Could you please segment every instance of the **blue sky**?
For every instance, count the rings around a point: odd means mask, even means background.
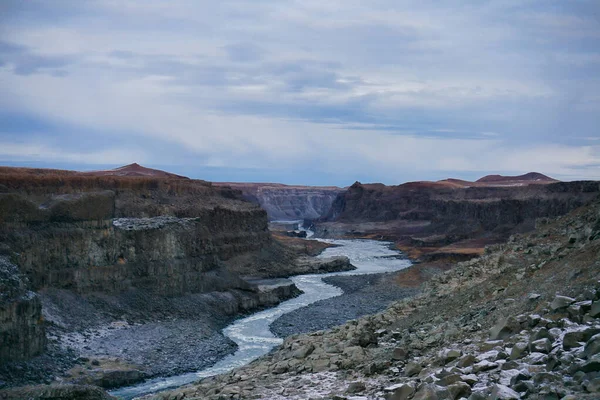
[[[600,179],[600,11],[599,1],[505,0],[486,2],[443,1],[265,0],[240,1],[150,0],[125,2],[114,0],[63,1],[3,0],[0,9],[0,164],[44,166],[86,170],[137,163],[209,180],[248,181],[276,181],[293,184],[348,185],[355,181],[395,184],[410,180],[457,178],[472,179],[491,173],[517,174],[536,170],[564,180]]]

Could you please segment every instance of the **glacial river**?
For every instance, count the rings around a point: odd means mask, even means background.
[[[198,379],[228,372],[235,368],[249,363],[257,358],[266,354],[275,347],[281,344],[283,340],[276,337],[270,330],[270,325],[277,319],[285,314],[318,301],[338,296],[343,293],[340,288],[323,282],[322,278],[330,276],[343,275],[371,274],[401,270],[411,265],[409,260],[396,258],[400,253],[389,248],[390,243],[370,240],[344,240],[314,239],[335,244],[339,246],[326,249],[319,257],[347,256],[357,269],[352,271],[313,275],[301,275],[290,278],[303,293],[297,297],[283,302],[273,308],[256,313],[244,318],[237,320],[223,330],[223,334],[228,337],[238,345],[236,352],[224,358],[211,367],[200,371],[175,376],[152,379],[140,384],[111,391],[110,394],[121,399],[130,399],[147,394],[181,386],[198,380]],[[308,231],[309,239],[313,233]]]

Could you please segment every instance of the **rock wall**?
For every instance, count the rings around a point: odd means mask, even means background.
[[[0,364],[13,361],[19,361],[30,358],[41,353],[45,349],[46,340],[41,311],[41,303],[37,295],[27,290],[25,282],[16,265],[12,264],[4,257],[0,257]]]
[[[268,216],[270,221],[283,220],[298,220],[307,219],[311,220],[319,218],[324,215],[326,215],[337,196],[343,189],[335,187],[318,187],[290,186],[279,184],[229,183],[220,183],[217,185],[223,185],[232,187],[241,190],[247,199],[259,205],[267,211]]]
[[[116,187],[112,190],[96,187],[91,190],[67,193],[34,193],[17,190],[0,195],[0,241],[30,280],[34,290],[50,287],[71,289],[81,293],[96,291],[113,292],[135,287],[167,295],[176,295],[188,292],[202,292],[232,288],[249,288],[244,282],[224,269],[227,260],[242,255],[251,256],[271,247],[279,247],[272,240],[268,231],[266,213],[256,205],[244,201],[233,191],[228,192],[231,196],[223,196],[223,189],[213,189],[203,183],[187,182],[176,190],[171,187],[161,187],[161,182],[155,182],[149,188],[140,190]],[[276,251],[271,251],[273,263],[287,261],[283,249],[278,260]]]
[[[428,223],[416,225],[420,227],[415,233],[415,224],[407,224],[406,234],[422,233],[439,234],[453,232],[459,235],[468,236],[476,232],[488,232],[498,228],[513,227],[520,224],[530,224],[533,228],[533,221],[537,218],[563,215],[589,201],[600,194],[600,184],[596,182],[563,182],[544,185],[533,185],[509,187],[478,187],[454,188],[434,183],[415,182],[397,186],[387,186],[380,184],[361,184],[357,182],[336,198],[329,213],[322,221],[334,221],[350,223],[359,222],[417,221]]]

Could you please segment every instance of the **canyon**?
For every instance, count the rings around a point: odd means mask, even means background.
[[[563,345],[562,338],[575,323],[580,331],[597,325],[590,307],[599,300],[597,278],[598,199],[599,181],[560,182],[536,172],[514,177],[491,175],[473,182],[451,179],[434,182],[411,182],[396,186],[355,183],[347,188],[290,186],[278,184],[211,183],[133,164],[112,170],[84,172],[0,167],[0,387],[7,396],[43,397],[39,393],[79,391],[100,398],[110,398],[95,388],[124,386],[153,376],[165,376],[206,368],[236,348],[220,331],[238,316],[275,305],[301,293],[287,277],[353,269],[347,257],[313,258],[335,243],[301,238],[280,221],[310,224],[320,238],[384,240],[395,250],[402,250],[415,264],[404,271],[379,277],[375,287],[407,298],[374,315],[355,314],[357,319],[324,331],[289,336],[280,348],[245,367],[178,390],[149,396],[158,399],[322,398],[433,399],[484,398],[521,389],[533,398],[560,398],[573,394],[587,396],[596,377],[587,370],[575,386],[556,381],[555,397],[539,397],[550,390],[536,381],[530,386],[515,386],[502,374],[504,363],[498,353],[509,352],[521,341],[537,341],[541,325],[524,323],[538,313],[548,320],[550,350]],[[556,371],[572,376],[571,366],[595,360],[568,350],[573,359],[549,366],[518,358],[508,367],[528,369],[532,381],[535,374]],[[522,333],[515,326],[502,343],[485,335],[504,317],[517,315]],[[465,355],[491,367],[477,371],[451,362]],[[564,309],[549,306],[557,293],[573,298]],[[342,287],[362,286],[358,279],[333,279]],[[448,362],[435,355],[450,351],[461,353]],[[51,386],[21,389],[19,385],[53,382]],[[445,386],[440,383],[450,373],[460,376]],[[422,382],[407,370],[418,364]],[[377,292],[359,289],[353,299]],[[497,351],[492,361],[481,348]],[[277,322],[278,330],[289,331],[287,323]],[[590,295],[576,297],[580,290]],[[535,292],[535,300],[524,298]]]
[[[257,283],[257,279],[285,277],[299,273],[351,269],[347,259],[315,260],[301,257],[271,237],[266,212],[257,205],[245,200],[239,191],[150,169],[135,164],[114,170],[83,173],[71,171],[0,168],[0,255],[2,259],[2,289],[0,340],[2,351],[1,380],[16,383],[43,381],[58,374],[71,374],[67,382],[100,384],[105,387],[123,384],[150,376],[200,368],[234,348],[219,332],[227,323],[240,314],[274,305],[300,293],[291,282]],[[122,341],[133,348],[153,339],[151,331],[144,337],[144,327],[156,321],[181,321],[171,328],[181,334],[196,334],[196,348],[205,348],[211,358],[182,354],[183,362],[173,364],[168,349],[176,348],[178,340],[175,336],[169,343],[156,344],[141,352],[143,357],[121,353],[125,349],[109,347],[106,342],[124,332],[132,333]],[[92,356],[102,366],[88,375],[85,368],[75,375],[67,369],[78,368],[74,360],[89,364]],[[35,356],[43,357],[31,363],[18,364]],[[66,347],[76,349],[76,354],[65,351]]]
[[[332,204],[339,194],[343,193],[344,189],[336,187],[321,187],[299,186],[268,183],[213,183],[216,185],[234,188],[242,191],[244,197],[250,201],[260,205],[267,213],[271,221],[315,220],[326,214],[330,209]]]

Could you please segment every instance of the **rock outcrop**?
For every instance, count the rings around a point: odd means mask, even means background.
[[[0,257],[0,364],[28,359],[39,354],[45,349],[46,339],[42,316],[40,299],[36,294],[28,290],[25,280],[17,266],[13,264],[5,257]]]
[[[241,190],[245,197],[249,200],[258,204],[268,212],[269,220],[274,221],[281,220],[285,221],[306,219],[311,220],[317,219],[324,215],[326,215],[337,195],[344,190],[337,187],[322,187],[292,186],[280,184],[268,183],[215,183],[215,185],[230,187]]]

